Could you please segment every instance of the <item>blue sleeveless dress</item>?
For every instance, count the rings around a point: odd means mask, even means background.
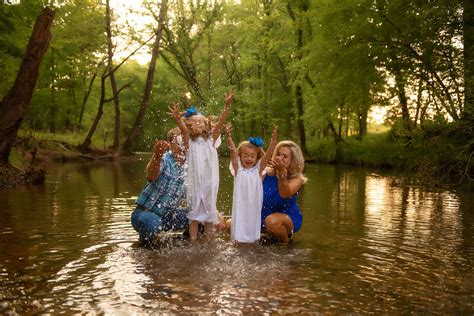
[[[290,217],[292,221],[294,226],[293,233],[298,231],[301,227],[303,217],[296,202],[298,197],[299,192],[289,198],[282,198],[279,193],[278,188],[278,180],[276,176],[266,175],[263,182],[263,189],[264,193],[263,198],[263,205],[261,215],[261,223],[262,231],[264,228],[265,218],[269,215],[273,213],[282,213],[286,214]]]

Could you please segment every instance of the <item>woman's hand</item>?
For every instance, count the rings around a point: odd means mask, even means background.
[[[270,166],[274,171],[278,179],[287,179],[288,173],[287,169],[281,161],[276,159],[272,159],[269,164],[269,168]]]

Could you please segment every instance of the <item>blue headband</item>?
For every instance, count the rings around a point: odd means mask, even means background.
[[[194,106],[191,106],[191,107],[187,109],[184,113],[184,117],[187,118],[188,118],[195,115],[203,115],[203,113],[202,112],[198,112]]]
[[[258,147],[263,147],[264,145],[264,144],[263,140],[259,137],[249,137],[248,140],[249,142]]]

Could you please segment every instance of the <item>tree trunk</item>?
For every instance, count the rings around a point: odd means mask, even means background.
[[[126,140],[123,145],[123,151],[127,153],[132,153],[132,148],[137,139],[142,128],[142,124],[147,110],[149,106],[151,95],[153,82],[155,71],[156,61],[158,56],[160,44],[167,8],[167,0],[163,0],[161,4],[155,41],[153,46],[152,53],[145,86],[144,94],[139,111],[134,124]]]
[[[39,68],[44,55],[49,45],[51,38],[51,28],[55,12],[46,6],[37,18],[34,26],[33,31],[28,43],[23,60],[14,83],[0,104],[0,163],[7,164],[11,150],[19,128],[26,112],[27,112],[36,84],[39,73]]]
[[[461,115],[461,119],[465,126],[470,129],[470,132],[473,133],[474,112],[474,65],[473,58],[474,53],[473,51],[474,47],[473,43],[474,39],[474,0],[464,0],[464,76],[465,92],[464,107]]]
[[[368,107],[366,106],[367,107],[363,107],[359,110],[358,117],[358,124],[359,130],[358,137],[360,141],[361,139],[367,135],[368,126],[367,125],[368,111]]]
[[[105,72],[103,73],[101,77],[101,94],[99,104],[98,111],[95,118],[93,123],[90,128],[88,134],[83,142],[79,147],[79,149],[83,152],[87,151],[89,149],[90,145],[92,142],[92,137],[94,134],[96,130],[100,120],[103,114],[103,107],[105,103],[105,82],[106,76]]]
[[[57,106],[56,101],[56,90],[55,65],[54,50],[51,50],[51,85],[50,89],[51,97],[51,103],[49,123],[50,125],[49,131],[53,134],[56,133],[56,110]]]
[[[410,117],[408,107],[408,102],[405,91],[405,82],[399,70],[395,68],[394,72],[397,89],[399,99],[402,112],[402,118],[405,129],[410,130],[411,128]]]
[[[342,139],[342,135],[343,117],[343,106],[341,103],[341,105],[338,112],[339,112],[338,119],[338,136],[341,140]]]
[[[337,131],[334,125],[330,119],[327,119],[328,126],[327,124],[327,126],[330,131],[332,135],[336,145],[341,141],[341,139],[338,135]]]
[[[304,123],[302,118],[304,114],[304,110],[303,89],[302,84],[298,82],[295,88],[296,105],[297,111],[297,123],[300,141],[300,144],[303,154],[307,154],[306,141],[306,137]],[[297,17],[294,13],[292,6],[289,1],[287,9],[293,22],[297,27],[296,31],[297,39],[297,44],[296,48],[297,56],[297,60],[301,61],[303,57],[303,15],[301,14]],[[303,1],[299,4],[299,8],[302,12],[306,12],[308,8],[308,3],[305,2],[307,1]],[[298,70],[301,71],[306,71],[304,70]]]
[[[114,56],[112,38],[111,24],[110,7],[109,0],[106,0],[106,16],[105,20],[106,24],[107,44],[108,62],[108,73],[111,85],[114,105],[115,118],[114,135],[113,149],[114,153],[118,153],[120,149],[120,116],[121,112],[120,110],[118,90],[113,67],[113,54]]]
[[[304,154],[307,154],[306,143],[306,135],[305,130],[304,123],[302,118],[304,113],[303,102],[303,96],[302,87],[299,83],[296,87],[296,101],[298,117],[297,120],[299,135],[301,148]]]
[[[83,78],[83,83],[85,88],[84,92],[81,106],[81,110],[79,116],[78,127],[79,125],[79,128],[82,123],[82,121],[85,109],[85,106],[92,90],[93,84],[97,75],[98,71],[97,69],[93,74],[93,75],[87,87],[86,86],[86,81],[85,74]]]

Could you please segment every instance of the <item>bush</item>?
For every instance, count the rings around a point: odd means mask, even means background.
[[[336,161],[337,153],[337,148],[333,140],[328,138],[318,139],[308,145],[307,148],[312,158],[319,162],[332,163]]]

